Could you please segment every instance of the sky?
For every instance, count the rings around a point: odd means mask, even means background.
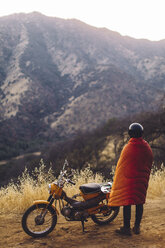
[[[72,19],[72,18],[80,20],[90,25],[97,27],[105,27],[113,31],[119,32],[122,35],[127,35],[139,39],[147,39],[155,41],[165,39],[165,0],[0,0],[0,16],[4,16],[16,13],[29,13],[35,11],[37,11],[48,16],[64,18],[65,19]]]

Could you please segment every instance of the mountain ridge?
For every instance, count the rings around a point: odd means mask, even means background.
[[[74,19],[68,20],[52,17],[48,17],[37,12],[27,14],[16,14],[0,18],[0,96],[1,104],[0,108],[1,136],[1,159],[7,158],[4,156],[17,156],[24,152],[35,151],[48,142],[54,142],[76,134],[80,131],[87,131],[92,130],[103,124],[110,118],[127,116],[144,111],[155,110],[162,102],[164,98],[165,60],[165,41],[156,42],[134,39],[104,28],[96,28]],[[14,142],[17,150],[11,152]]]

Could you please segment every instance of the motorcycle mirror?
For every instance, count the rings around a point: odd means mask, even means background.
[[[68,162],[66,158],[63,166],[63,170],[68,167],[69,167],[69,163]]]

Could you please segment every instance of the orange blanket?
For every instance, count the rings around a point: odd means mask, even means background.
[[[116,169],[113,183],[109,201],[109,206],[119,206],[134,205],[141,204],[145,203],[146,195],[151,168],[153,160],[153,157],[151,149],[147,142],[140,138],[131,138],[128,143],[124,148],[121,153]]]

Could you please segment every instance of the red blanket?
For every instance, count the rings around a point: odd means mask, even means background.
[[[145,202],[148,185],[149,178],[152,164],[153,160],[153,157],[151,149],[147,142],[140,138],[131,138],[128,143],[124,148],[121,153],[116,169],[113,183],[109,201],[109,206],[122,206],[131,205],[144,204]]]

